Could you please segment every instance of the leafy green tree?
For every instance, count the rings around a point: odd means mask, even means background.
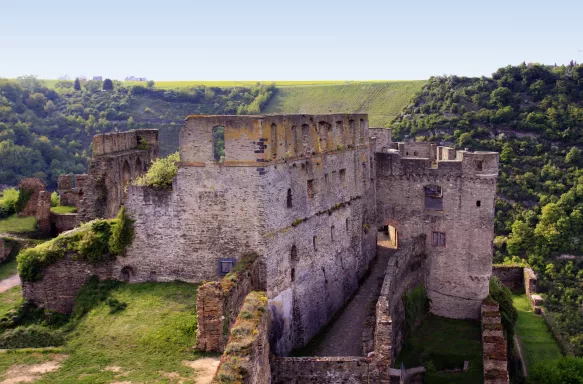
[[[74,82],[74,89],[75,91],[79,91],[81,90],[81,86],[79,78],[76,78]]]
[[[569,164],[576,165],[580,163],[581,159],[581,151],[580,149],[576,147],[572,147],[565,157],[565,162]]]
[[[50,198],[50,203],[51,207],[55,207],[60,206],[60,197],[56,191],[53,191]]]
[[[583,358],[573,357],[565,357],[560,359],[551,361],[543,361],[534,366],[532,370],[529,370],[529,374],[527,380],[527,384],[556,384],[560,383],[569,384],[583,384]]]
[[[513,92],[509,89],[505,87],[500,87],[491,92],[490,97],[491,102],[501,108],[509,104],[513,101]]]
[[[103,83],[103,90],[113,90],[114,88],[112,80],[108,78],[106,78]]]
[[[150,186],[158,188],[171,188],[173,180],[177,173],[178,168],[176,163],[180,161],[180,156],[178,151],[177,153],[172,154],[165,158],[156,159],[152,164],[145,175],[137,179],[136,184]]]

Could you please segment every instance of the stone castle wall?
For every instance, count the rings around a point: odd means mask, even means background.
[[[402,298],[404,294],[421,285],[425,284],[428,272],[427,267],[426,240],[424,234],[419,237],[403,242],[396,253],[390,258],[386,270],[381,292],[376,305],[376,321],[374,337],[374,344],[375,358],[384,369],[380,370],[385,373],[384,380],[389,380],[388,375],[389,369],[393,364],[404,342],[405,332],[405,310]]]
[[[32,192],[23,210],[19,212],[19,216],[36,216],[39,203],[39,194],[43,191],[45,191],[46,186],[40,178],[24,178],[19,181],[18,188],[19,192],[27,191]]]
[[[96,135],[92,142],[93,157],[88,166],[88,177],[80,183],[85,185],[80,186],[78,207],[79,221],[84,222],[97,218],[111,218],[116,216],[127,195],[127,187],[134,178],[144,173],[152,161],[159,156],[158,130],[142,129],[133,131]]]
[[[485,300],[481,307],[482,338],[483,356],[484,384],[507,384],[510,382],[508,370],[507,355],[507,343],[504,337],[499,305],[493,301]]]
[[[363,357],[300,357],[296,358],[276,357],[271,361],[272,377],[272,384],[296,384],[317,383],[326,384],[349,383],[380,383],[380,373],[375,362],[371,359]]]
[[[519,266],[493,265],[492,275],[498,277],[500,280],[500,282],[511,290],[515,292],[524,290],[525,284],[524,266]]]
[[[461,318],[478,318],[482,300],[487,296],[491,272],[492,248],[494,228],[494,201],[498,168],[498,153],[473,153],[458,151],[456,159],[442,160],[429,157],[414,158],[413,154],[434,156],[435,150],[428,143],[416,143],[409,148],[408,143],[399,143],[399,151],[391,150],[376,154],[377,180],[377,213],[382,224],[395,227],[399,240],[412,238],[422,234],[426,234],[426,247],[430,262],[426,289],[432,302],[431,312],[441,316]],[[425,187],[438,186],[441,190],[441,209],[426,205]],[[430,148],[422,152],[420,144]],[[434,232],[437,237],[437,245],[434,245]],[[445,152],[437,147],[438,152]],[[402,153],[411,155],[403,157]]]

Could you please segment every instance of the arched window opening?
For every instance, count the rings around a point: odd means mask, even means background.
[[[443,211],[443,199],[442,190],[440,186],[436,185],[428,185],[424,187],[425,201],[425,209],[433,211]]]
[[[128,266],[124,267],[123,267],[120,272],[120,280],[122,280],[124,282],[130,282],[131,278],[134,274],[134,272],[132,268]]]
[[[217,126],[213,128],[213,157],[215,161],[224,161],[225,155],[224,126]]]
[[[293,204],[292,199],[292,193],[291,188],[287,190],[287,206],[288,208],[292,208]]]
[[[272,158],[275,159],[277,158],[277,126],[274,122],[271,125],[271,150]]]

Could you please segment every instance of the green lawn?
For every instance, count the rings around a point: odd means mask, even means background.
[[[6,279],[7,278],[17,273],[17,261],[14,259],[0,264],[0,280]]]
[[[90,383],[94,384],[118,382],[147,383],[194,383],[196,372],[187,366],[182,361],[192,361],[201,356],[193,350],[197,320],[196,315],[196,295],[197,285],[176,282],[174,283],[147,283],[123,285],[112,292],[111,296],[127,304],[127,308],[111,315],[109,306],[103,302],[86,315],[68,337],[63,353],[68,356],[57,371],[45,375],[36,383]],[[14,356],[0,355],[0,381],[9,365],[15,363]]]
[[[515,332],[519,339],[525,361],[528,369],[530,369],[537,363],[541,361],[548,360],[557,359],[561,357],[561,352],[542,316],[535,315],[531,307],[525,294],[515,294],[513,298],[513,303],[517,310],[519,315],[515,328]]]
[[[5,314],[11,309],[18,305],[22,300],[22,289],[20,285],[8,290],[4,292],[0,293],[0,318]]]
[[[36,223],[36,218],[32,216],[19,217],[16,214],[0,220],[0,233],[12,233],[31,232],[35,231]]]
[[[430,361],[437,370],[457,368],[462,368],[465,360],[469,361],[469,368],[467,372],[461,373],[426,373],[423,382],[427,384],[464,383],[483,383],[482,347],[481,342],[481,330],[479,322],[473,321],[450,319],[429,315],[412,336],[407,339],[396,361],[395,367],[399,368],[403,361],[406,368],[410,368],[422,365],[427,366]]]
[[[412,96],[421,89],[425,81],[394,81],[392,82],[359,82],[340,85],[281,87],[262,112],[267,113],[285,113],[290,114],[297,113],[306,114],[351,113],[361,112],[369,114],[369,127],[387,127],[394,117],[398,115],[410,101]]]
[[[57,206],[55,207],[51,207],[51,212],[58,214],[71,213],[75,213],[77,212],[77,208],[74,206]]]

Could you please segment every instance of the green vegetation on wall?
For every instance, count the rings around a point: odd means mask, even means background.
[[[35,247],[22,250],[17,257],[19,274],[22,280],[30,282],[41,279],[43,270],[48,266],[64,258],[67,252],[71,252],[73,259],[83,261],[96,265],[108,260],[114,259],[116,255],[122,255],[126,248],[130,243],[133,237],[132,220],[124,216],[125,212],[122,208],[116,219],[107,220],[99,219],[86,223],[71,231],[63,233],[54,239],[41,244]]]
[[[405,323],[406,327],[405,332],[405,336],[411,335],[415,329],[423,320],[429,311],[430,300],[428,299],[424,285],[419,285],[409,292],[404,294],[402,298],[405,310]]]
[[[138,177],[135,182],[138,185],[142,185],[165,189],[171,189],[173,181],[177,173],[178,169],[177,162],[180,161],[179,151],[166,157],[156,159],[148,170],[145,175]]]

